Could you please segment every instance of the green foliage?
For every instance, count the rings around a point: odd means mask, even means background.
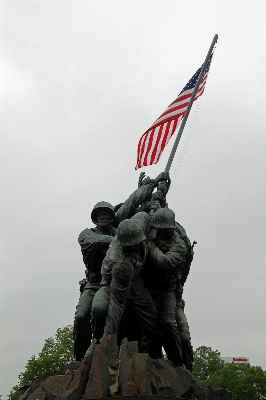
[[[21,387],[27,384],[36,380],[40,374],[50,370],[57,370],[64,366],[67,363],[73,360],[73,335],[72,326],[68,324],[68,326],[58,329],[53,337],[46,339],[43,347],[37,358],[34,354],[28,361],[25,367],[25,371],[19,374],[18,378],[19,382],[15,387],[13,387],[9,395],[9,398]]]
[[[233,396],[233,400],[261,400],[266,399],[266,371],[263,371],[261,367],[256,366],[250,366],[249,364],[237,365],[232,363],[224,366],[219,372],[212,375],[204,382],[205,386],[211,386],[215,383],[218,382],[223,385],[224,385],[232,392]]]
[[[201,346],[194,351],[193,375],[204,385],[204,382],[214,373],[218,373],[224,366],[224,361],[221,359],[219,350],[213,350],[209,347]]]
[[[263,371],[261,367],[255,367],[248,364],[239,365],[233,364],[224,365],[224,361],[221,359],[219,351],[213,351],[210,347],[202,346],[194,350],[194,356],[193,375],[201,382],[204,387],[210,387],[217,383],[226,387],[232,392],[232,400],[266,400],[266,371]]]

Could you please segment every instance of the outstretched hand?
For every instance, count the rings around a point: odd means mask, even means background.
[[[149,176],[145,177],[145,172],[141,172],[139,177],[138,186],[138,187],[142,187],[140,186],[145,185],[151,182],[151,178]]]
[[[143,180],[145,176],[145,172],[141,172],[139,177],[138,186],[139,187],[141,187],[143,184]]]

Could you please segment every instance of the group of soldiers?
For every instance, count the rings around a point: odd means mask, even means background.
[[[153,180],[141,173],[137,189],[129,197],[126,201],[113,208],[110,203],[102,201],[96,204],[91,213],[91,219],[96,226],[81,232],[78,239],[86,268],[86,280],[81,281],[81,293],[74,320],[74,357],[79,361],[89,353],[90,349],[105,336],[117,334],[118,346],[126,336],[129,341],[138,340],[139,351],[147,353],[153,358],[162,358],[162,347],[175,366],[184,366],[191,371],[193,363],[193,352],[188,324],[184,312],[183,287],[189,272],[191,262],[193,258],[193,248],[183,227],[175,221],[175,213],[167,206],[166,195],[170,185],[169,174],[162,172]]]

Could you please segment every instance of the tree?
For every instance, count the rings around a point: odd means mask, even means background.
[[[218,371],[214,373],[204,382],[204,386],[211,386],[217,382],[225,386],[232,392],[233,396],[233,400],[266,400],[266,371],[263,371],[261,367],[255,366],[251,366],[248,364],[238,365],[231,363],[233,364],[228,364]]]
[[[193,369],[192,374],[204,385],[205,380],[209,378],[213,373],[218,372],[224,367],[224,361],[221,359],[219,350],[212,350],[211,347],[201,346],[194,351],[194,358]]]
[[[64,366],[67,363],[73,360],[73,329],[71,325],[58,329],[53,337],[46,339],[43,347],[37,358],[34,354],[28,362],[25,367],[25,371],[19,374],[18,378],[19,380],[18,384],[14,387],[12,389],[9,396],[10,397],[21,387],[27,384],[36,380],[40,374],[50,370],[57,370]]]

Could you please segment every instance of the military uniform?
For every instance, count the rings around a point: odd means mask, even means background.
[[[149,248],[147,260],[144,270],[144,279],[145,285],[150,293],[156,305],[161,325],[162,339],[162,344],[169,359],[176,365],[183,365],[182,349],[180,333],[177,326],[176,317],[176,291],[178,287],[186,257],[186,247],[184,242],[174,230],[170,238],[163,240],[156,239],[149,244]]]
[[[95,294],[100,287],[101,277],[100,273],[102,262],[105,256],[106,252],[116,233],[116,229],[112,229],[111,235],[103,235],[99,228],[96,227],[91,229],[85,229],[79,236],[78,240],[80,244],[84,262],[87,269],[87,283],[77,305],[73,331],[74,337],[74,351],[75,359],[79,361],[84,357],[85,352],[91,343],[92,333],[90,322],[90,318],[93,298],[94,298]]]
[[[183,287],[181,285],[179,292],[179,296],[177,296],[176,315],[177,326],[180,334],[182,347],[182,355],[184,364],[189,371],[192,372],[193,362],[193,348],[191,344],[191,339],[188,322],[186,316],[184,312],[185,302],[182,298]]]
[[[91,324],[93,328],[95,341],[98,342],[103,335],[103,330],[95,332],[95,327],[98,326],[104,327],[110,301],[110,287],[112,280],[112,271],[116,263],[111,261],[119,257],[120,249],[117,243],[117,238],[115,238],[107,251],[106,258],[102,264],[101,273],[102,276],[101,287],[97,293],[93,301],[91,317]],[[129,308],[123,307],[121,323],[115,324],[120,326],[117,334],[119,344],[124,337],[127,337],[132,341],[138,340],[140,344],[141,338],[141,327],[136,317],[135,319]],[[132,268],[128,278],[125,283],[127,288],[126,291],[125,301],[121,300],[121,292],[119,295],[121,301],[126,304],[128,297],[133,295],[133,291],[139,294],[142,290],[143,282],[142,278],[137,278],[142,267],[146,260],[147,254],[147,249],[146,242],[144,242],[141,247],[139,256],[138,267]],[[139,212],[132,217],[131,219],[139,222],[145,235],[149,234],[150,220],[148,216],[145,212]],[[125,271],[123,271],[123,265],[114,272],[114,277],[121,268],[121,274],[125,275]]]
[[[186,246],[187,251],[185,264],[182,271],[179,288],[176,291],[177,306],[176,311],[176,317],[178,329],[181,337],[183,361],[186,367],[190,371],[192,371],[193,363],[193,348],[191,344],[191,337],[188,322],[186,316],[184,312],[185,302],[182,297],[183,293],[183,287],[184,285],[190,270],[191,263],[193,259],[193,248],[184,228],[180,224],[176,222],[175,230],[184,242]]]
[[[90,318],[92,306],[92,302],[96,292],[100,288],[101,276],[101,265],[110,244],[116,234],[116,229],[113,228],[111,235],[103,235],[101,231],[97,226],[95,228],[83,230],[79,236],[78,240],[81,248],[84,263],[87,269],[87,283],[80,297],[76,310],[73,332],[74,338],[74,353],[76,361],[84,357],[85,352],[90,345],[92,336],[92,330],[90,322]],[[139,205],[149,197],[157,184],[157,180],[150,180],[150,182],[136,189],[122,205],[115,214],[114,224],[117,226],[124,219],[133,214]],[[101,323],[99,318],[99,328],[95,319],[93,329],[97,338],[102,328]]]
[[[104,336],[119,333],[121,334],[121,329],[127,331],[125,326],[120,327],[120,325],[125,309],[128,317],[131,313],[143,331],[143,336],[141,344],[141,351],[149,353],[151,357],[160,358],[161,354],[159,343],[159,320],[157,311],[154,303],[149,293],[145,287],[140,272],[142,268],[145,251],[145,245],[142,244],[140,253],[136,254],[132,253],[130,255],[125,252],[122,246],[117,245],[116,241],[114,241],[107,254],[104,260],[102,270],[108,272],[103,277],[108,287],[110,284],[110,298],[104,331]]]

